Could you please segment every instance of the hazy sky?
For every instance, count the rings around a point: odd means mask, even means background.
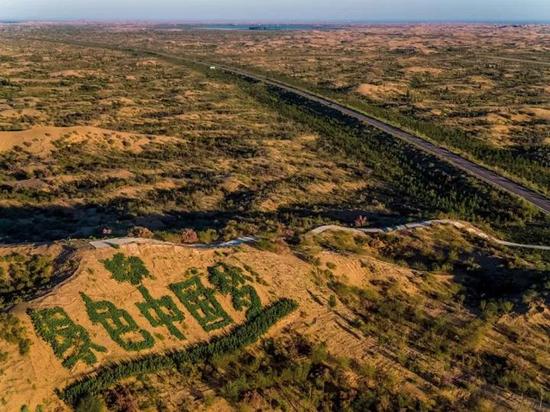
[[[485,21],[550,21],[550,0],[0,0],[0,19],[46,19],[157,20],[291,20],[298,21],[325,20],[386,21],[397,20],[404,21],[462,21],[466,20]]]

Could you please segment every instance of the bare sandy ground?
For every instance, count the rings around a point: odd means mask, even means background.
[[[0,152],[11,150],[18,146],[31,153],[42,156],[46,156],[52,152],[55,148],[54,142],[64,139],[67,144],[107,144],[113,148],[132,151],[139,152],[143,146],[151,141],[147,136],[141,134],[133,133],[121,132],[90,126],[56,127],[52,126],[40,126],[28,130],[20,131],[6,131],[0,132]],[[155,136],[155,141],[161,142],[166,141],[174,142],[175,138],[160,136]]]
[[[319,343],[324,342],[331,354],[373,364],[391,371],[410,383],[404,383],[404,390],[415,393],[421,398],[425,396],[420,388],[428,388],[432,384],[400,365],[395,357],[382,351],[376,338],[359,334],[345,323],[357,316],[339,301],[332,310],[327,302],[333,293],[319,278],[329,266],[334,278],[348,285],[372,289],[380,293],[388,283],[397,290],[421,298],[424,294],[418,272],[381,259],[375,246],[365,245],[363,254],[338,253],[318,248],[315,255],[320,261],[313,265],[300,259],[282,244],[276,253],[263,251],[243,243],[235,243],[228,247],[201,248],[158,242],[120,242],[113,246],[95,248],[82,244],[72,257],[79,263],[73,276],[41,297],[14,307],[13,312],[27,328],[32,344],[29,354],[20,356],[15,346],[0,341],[0,352],[8,352],[8,360],[2,364],[3,372],[0,376],[0,393],[7,411],[18,411],[23,404],[34,408],[41,403],[47,411],[56,409],[69,410],[54,394],[55,389],[62,388],[77,378],[94,370],[98,365],[128,359],[137,355],[125,351],[113,342],[102,327],[91,323],[79,294],[83,292],[95,300],[108,300],[129,312],[138,325],[155,336],[155,347],[139,353],[161,352],[204,341],[229,329],[206,333],[169,290],[167,285],[186,279],[189,268],[195,268],[204,275],[208,266],[221,261],[246,269],[254,279],[251,283],[259,294],[263,306],[283,297],[296,300],[300,305],[298,311],[276,324],[267,336],[275,336],[287,328]],[[37,336],[26,312],[28,308],[40,309],[61,306],[75,322],[83,326],[89,332],[93,342],[107,348],[107,353],[97,353],[98,363],[90,367],[79,363],[71,370],[64,368],[47,343]],[[153,297],[171,296],[185,315],[185,320],[179,326],[186,337],[182,342],[174,338],[163,327],[153,328],[141,314],[135,304],[144,300],[134,286],[116,282],[100,261],[120,252],[141,258],[153,276],[143,282]],[[385,231],[415,231],[415,241],[433,244],[433,231],[442,230],[444,239],[449,236],[466,247],[471,247],[464,233],[486,237],[464,222],[442,221],[436,225],[423,222],[389,228]],[[508,319],[517,329],[542,330],[548,324],[548,311],[529,318],[522,316]],[[244,321],[244,313],[233,310],[230,299],[216,293],[216,298],[237,324]],[[41,248],[18,248],[19,253],[39,253],[59,254],[59,246],[45,246]],[[310,234],[317,236],[332,236],[339,227],[323,226]],[[434,316],[444,309],[441,305],[435,304],[426,309]],[[442,272],[436,276],[443,282],[451,281],[451,277]],[[227,405],[223,402],[207,410],[223,410]],[[12,253],[14,248],[0,249],[0,254]],[[201,276],[203,284],[209,285],[206,276]],[[359,233],[358,229],[350,229],[351,235]],[[546,342],[549,337],[541,335],[541,342]]]
[[[406,90],[402,85],[388,83],[381,85],[370,84],[364,83],[357,87],[357,92],[372,99],[380,101],[391,95],[393,96],[403,94],[404,94]]]
[[[31,333],[32,346],[29,355],[20,356],[12,345],[1,344],[0,349],[9,351],[9,358],[0,379],[0,392],[7,403],[6,410],[18,410],[24,404],[31,406],[42,404],[49,410],[62,405],[54,394],[54,389],[63,387],[72,380],[94,369],[80,364],[71,370],[65,369],[54,355],[49,345],[36,335],[26,310],[30,308],[45,308],[57,306],[64,308],[71,318],[90,332],[93,342],[109,348],[107,353],[97,355],[100,363],[122,360],[132,356],[114,343],[100,326],[92,324],[87,315],[79,293],[84,292],[94,300],[106,299],[127,310],[140,326],[153,333],[163,334],[163,340],[156,339],[155,352],[178,348],[196,342],[203,341],[226,330],[209,333],[205,332],[175,298],[166,285],[183,280],[187,269],[196,266],[202,273],[210,265],[221,260],[243,267],[245,263],[260,275],[265,284],[253,283],[264,305],[280,297],[295,298],[300,304],[300,315],[293,315],[277,324],[271,334],[292,322],[294,328],[314,335],[321,340],[332,327],[329,349],[340,352],[344,346],[348,354],[365,355],[364,348],[367,343],[340,328],[337,322],[338,316],[314,300],[307,291],[314,291],[322,299],[329,298],[314,283],[310,274],[313,268],[293,255],[285,253],[279,255],[244,246],[229,251],[223,250],[227,257],[221,258],[220,249],[192,249],[173,245],[129,244],[116,249],[85,250],[79,253],[80,266],[71,279],[46,295],[34,301],[18,305],[13,311]],[[171,337],[164,328],[152,328],[139,312],[134,303],[144,300],[134,286],[117,283],[99,260],[111,257],[116,252],[140,257],[156,279],[147,279],[144,283],[154,297],[171,295],[186,315],[183,328],[186,339],[182,342]],[[357,259],[340,258],[345,275],[355,283],[360,283],[366,274]],[[243,314],[232,309],[230,299],[217,294],[217,298],[236,323],[244,322]],[[330,253],[324,255],[322,259],[330,259]]]

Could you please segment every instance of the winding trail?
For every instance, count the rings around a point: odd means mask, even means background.
[[[469,233],[486,240],[503,246],[550,251],[550,246],[524,244],[505,241],[497,238],[486,233],[480,229],[468,223],[447,219],[441,219],[437,220],[429,220],[401,225],[378,228],[353,228],[336,225],[326,225],[318,227],[306,233],[306,235],[319,235],[325,232],[332,231],[343,231],[356,234],[365,234],[388,233],[426,228],[441,225],[451,226]],[[113,248],[117,248],[123,245],[132,244],[141,244],[174,245],[198,249],[205,249],[228,248],[235,247],[244,244],[250,244],[257,241],[258,237],[240,237],[231,241],[209,244],[178,244],[151,239],[128,237],[123,237],[92,241],[90,243],[95,249]]]
[[[353,228],[334,225],[329,225],[321,226],[310,231],[308,234],[317,235],[329,231],[343,231],[360,234],[377,233],[387,233],[424,228],[440,225],[445,225],[452,226],[486,240],[503,246],[543,250],[550,250],[550,246],[526,244],[505,241],[497,238],[468,223],[454,220],[444,219],[438,220],[430,220],[407,224],[380,228]]]

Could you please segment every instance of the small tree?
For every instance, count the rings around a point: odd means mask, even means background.
[[[145,238],[149,239],[154,237],[154,235],[152,231],[147,228],[139,226],[135,226],[129,231],[128,235],[132,237]]]
[[[182,230],[180,238],[182,243],[187,244],[197,243],[199,242],[199,238],[197,234],[194,229],[188,228],[183,230]]]
[[[367,225],[367,218],[361,215],[355,219],[354,223],[356,227],[363,227]]]

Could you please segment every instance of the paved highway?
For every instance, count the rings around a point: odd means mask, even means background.
[[[545,196],[507,178],[491,170],[446,149],[417,136],[334,101],[288,84],[234,67],[196,60],[157,51],[128,48],[112,45],[74,41],[65,41],[35,38],[35,40],[72,44],[86,47],[105,48],[122,51],[146,54],[171,61],[178,61],[196,64],[210,68],[215,67],[216,70],[220,70],[274,86],[325,106],[333,109],[367,124],[377,128],[449,163],[461,170],[497,188],[517,196],[530,203],[546,214],[550,214],[550,200]]]
[[[522,198],[532,204],[545,213],[550,214],[550,200],[542,194],[538,193],[495,172],[471,161],[445,148],[436,145],[424,139],[396,127],[388,124],[331,100],[281,82],[235,68],[222,65],[215,68],[271,85],[331,108],[381,130],[393,136],[403,140],[422,150],[450,163],[459,169],[493,186]],[[158,53],[159,57],[175,57]],[[195,63],[211,66],[207,63],[194,62]]]

